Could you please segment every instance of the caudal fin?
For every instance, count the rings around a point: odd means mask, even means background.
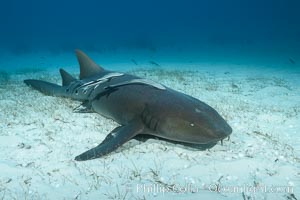
[[[28,80],[24,80],[24,83],[29,86],[30,86],[35,89],[39,91],[44,94],[52,96],[65,96],[63,91],[63,87],[59,85],[51,83],[45,81],[30,79],[26,79]]]

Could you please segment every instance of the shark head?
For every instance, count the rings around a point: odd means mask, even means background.
[[[232,129],[228,123],[218,114],[218,112],[208,105],[200,101],[196,101],[198,102],[190,103],[194,106],[182,106],[182,109],[177,109],[176,113],[169,116],[166,116],[162,123],[160,123],[160,131],[164,132],[167,135],[172,133],[171,137],[174,138],[174,134],[179,141],[184,141],[189,143],[204,144],[215,143],[222,140],[227,137],[232,133]]]

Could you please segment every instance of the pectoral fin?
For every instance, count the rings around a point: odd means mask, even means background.
[[[144,127],[143,123],[138,120],[135,120],[128,124],[123,126],[120,126],[114,129],[103,141],[103,142],[96,147],[89,150],[75,157],[76,162],[77,161],[83,161],[98,158],[108,154],[115,150],[133,137],[137,135],[142,133],[144,131]]]
[[[82,104],[77,107],[73,109],[73,112],[80,113],[94,113],[93,109],[92,108],[91,103],[88,101],[84,101]]]

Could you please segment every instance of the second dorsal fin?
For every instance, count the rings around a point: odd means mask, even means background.
[[[65,86],[69,85],[72,81],[76,80],[74,77],[64,70],[62,69],[59,70],[62,78],[62,85]]]
[[[82,79],[90,77],[103,71],[104,69],[98,65],[90,58],[83,52],[82,51],[77,49],[75,52],[80,66],[80,74],[79,78]]]

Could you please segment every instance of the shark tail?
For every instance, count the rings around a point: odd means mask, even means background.
[[[24,83],[29,86],[30,86],[35,89],[44,94],[51,96],[59,96],[63,97],[65,96],[64,92],[64,88],[62,86],[48,82],[44,81],[31,79],[26,79],[28,80],[24,80]]]
[[[60,69],[60,73],[62,78],[62,86],[52,83],[40,80],[30,79],[24,80],[24,83],[29,86],[30,86],[35,89],[44,94],[51,96],[67,97],[67,95],[65,91],[66,87],[72,82],[77,80],[71,75],[69,73],[62,69]]]

